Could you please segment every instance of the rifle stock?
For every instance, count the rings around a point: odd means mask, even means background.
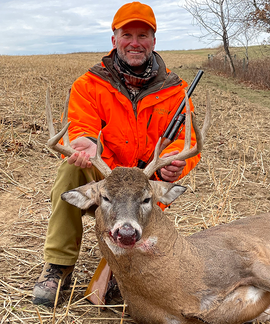
[[[105,297],[107,290],[108,284],[112,276],[112,272],[105,258],[102,258],[89,284],[84,295],[92,304],[97,305],[105,305]]]

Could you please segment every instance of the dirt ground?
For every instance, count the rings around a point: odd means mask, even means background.
[[[0,323],[122,323],[133,322],[126,313],[123,319],[123,305],[119,304],[104,311],[89,304],[84,298],[84,293],[101,257],[94,233],[95,220],[86,216],[83,218],[84,226],[84,237],[81,253],[74,272],[75,285],[73,293],[68,292],[64,304],[54,310],[32,305],[31,296],[33,286],[41,271],[43,264],[43,248],[48,220],[50,216],[50,191],[60,162],[59,156],[47,148],[48,131],[45,118],[45,97],[47,86],[51,88],[51,103],[53,111],[55,127],[60,128],[59,122],[67,91],[75,79],[82,74],[102,57],[102,53],[54,55],[42,56],[0,56],[0,251]],[[179,183],[189,188],[165,213],[183,235],[188,235],[215,225],[229,222],[235,219],[262,213],[270,212],[270,113],[270,93],[264,92],[269,105],[254,104],[238,95],[236,91],[227,91],[219,84],[226,83],[226,79],[220,79],[218,83],[211,78],[211,74],[206,71],[193,96],[199,122],[204,117],[207,88],[211,96],[212,112],[212,126],[208,134],[199,165]],[[201,65],[201,57],[191,54],[181,55],[176,52],[163,52],[162,55],[170,68],[174,70],[184,79],[190,83]]]

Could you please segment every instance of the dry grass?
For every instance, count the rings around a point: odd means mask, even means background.
[[[248,65],[246,59],[241,53],[237,54],[237,49],[232,48],[231,53],[233,58],[233,62],[235,70],[235,76],[239,81],[244,82],[250,86],[259,89],[270,90],[270,49],[269,45],[264,47],[255,47],[252,52],[252,48],[248,51],[252,53],[250,53]],[[229,63],[229,61],[225,55],[223,49],[219,48],[211,59],[204,63],[205,67],[217,73],[221,73],[228,76],[232,75]]]
[[[65,301],[60,307],[49,309],[32,305],[31,296],[33,286],[43,267],[43,247],[50,210],[49,193],[55,177],[57,168],[61,162],[55,154],[49,151],[45,144],[48,137],[48,132],[45,122],[44,108],[46,88],[51,87],[51,102],[56,126],[59,126],[59,119],[64,103],[67,90],[75,79],[101,58],[102,53],[19,57],[0,56],[0,201],[1,205],[0,218],[0,323],[127,323],[133,321],[126,315],[122,319],[123,303],[103,311],[91,305],[85,300],[83,295],[100,259],[100,255],[94,232],[94,219],[84,217],[84,238],[81,253],[74,272],[75,285],[65,296]],[[269,106],[251,105],[249,101],[241,99],[234,92],[221,90],[215,83],[201,81],[193,96],[199,119],[205,114],[205,87],[210,90],[213,109],[213,124],[208,136],[201,161],[197,168],[181,182],[189,189],[166,213],[183,235],[188,235],[203,229],[240,218],[270,211],[270,177],[269,173],[270,149],[269,133],[270,129]],[[189,68],[200,64],[201,58],[185,54],[166,52],[162,53],[170,68],[182,66],[180,75],[190,83],[196,73],[194,69]]]

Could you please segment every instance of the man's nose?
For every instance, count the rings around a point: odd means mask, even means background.
[[[133,36],[131,41],[130,45],[134,47],[139,47],[140,45],[138,38],[139,37]]]

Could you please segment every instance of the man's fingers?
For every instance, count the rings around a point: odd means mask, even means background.
[[[67,160],[67,161],[69,164],[73,164],[76,166],[83,168],[90,168],[92,165],[91,161],[89,161],[89,159],[90,155],[87,153],[83,151],[79,152],[76,152],[71,155]]]
[[[81,152],[80,156],[79,154],[79,159],[76,161],[75,165],[81,167],[81,168],[85,168],[89,159],[89,154],[84,153],[86,152]]]
[[[67,160],[67,161],[69,164],[73,164],[77,159],[78,158],[79,152],[76,152],[72,154]]]
[[[180,167],[171,165],[164,167],[164,171],[175,172],[177,172],[178,171]]]
[[[178,180],[178,179],[182,173],[183,170],[186,165],[186,162],[184,161],[173,161],[170,165],[166,166],[165,167],[161,169],[161,174],[163,179],[166,181],[174,182],[174,181]]]
[[[167,176],[168,177],[177,177],[175,176],[179,177],[183,170],[183,168],[173,168],[175,169],[166,170],[168,169],[163,169],[161,170],[163,175]]]
[[[171,161],[173,162],[169,165],[164,167],[164,169],[172,172],[177,172],[181,169],[182,171],[183,169],[186,165],[186,161]]]

